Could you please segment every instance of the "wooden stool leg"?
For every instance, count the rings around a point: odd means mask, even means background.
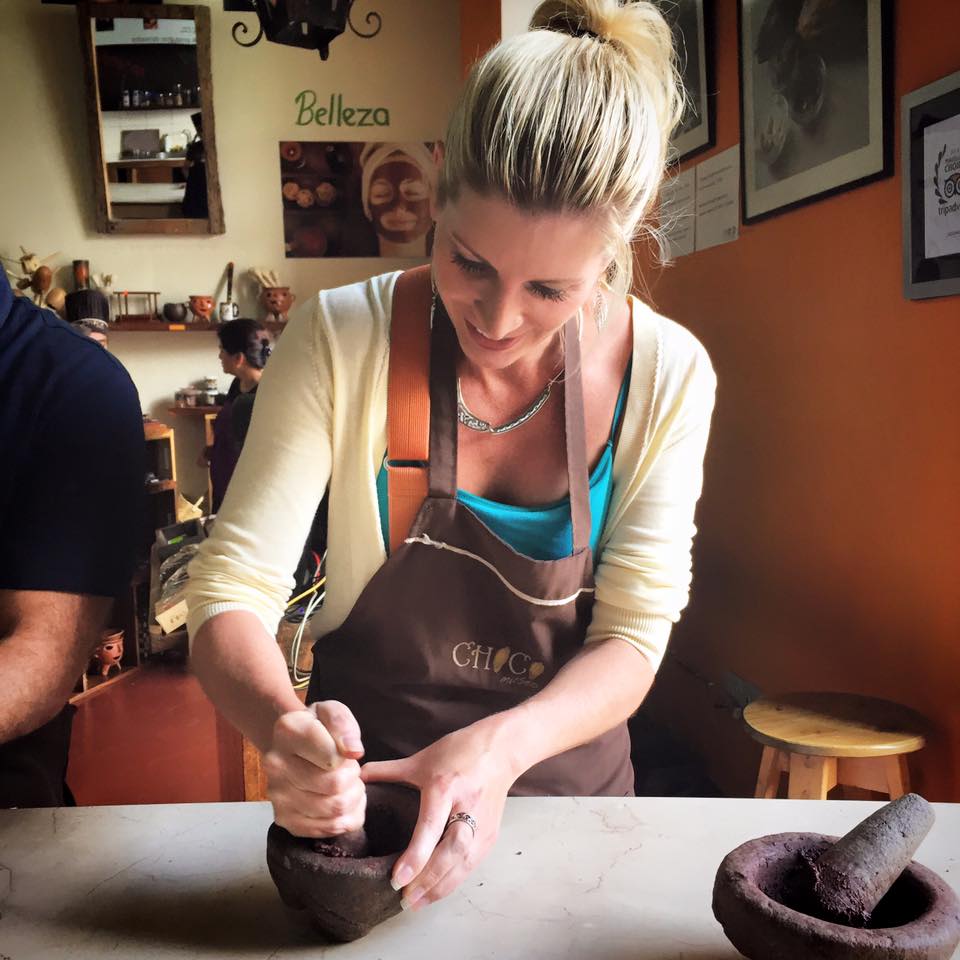
[[[885,757],[885,763],[889,795],[891,800],[897,799],[910,791],[909,772],[905,755],[901,754]]]
[[[828,791],[837,783],[837,765],[836,758],[790,753],[789,762],[788,799],[826,799]]]
[[[779,783],[782,766],[781,752],[776,748],[764,745],[755,792],[755,798],[769,799],[776,798],[779,787]]]

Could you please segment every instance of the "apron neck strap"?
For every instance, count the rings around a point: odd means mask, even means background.
[[[395,285],[391,311],[388,380],[387,427],[388,434],[387,462],[390,553],[395,553],[405,539],[428,492],[428,477],[430,405],[429,379],[430,363],[430,322],[432,297],[429,265],[405,271],[398,277]]]
[[[456,365],[459,349],[455,330],[438,295],[434,301],[435,309],[432,318],[430,391],[430,433],[429,492],[432,497],[455,499],[457,487],[457,445],[458,423],[456,397]]]
[[[589,476],[586,453],[586,434],[583,402],[581,357],[578,322],[576,317],[571,317],[565,325],[564,338],[564,389],[566,454],[574,553],[589,546],[591,530],[591,517],[589,493]]]

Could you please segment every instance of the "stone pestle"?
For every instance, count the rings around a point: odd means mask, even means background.
[[[909,793],[891,802],[864,820],[815,859],[807,860],[811,914],[832,922],[858,927],[866,926],[874,909],[907,866],[933,824],[935,816],[932,806],[918,794]]]
[[[369,855],[369,841],[365,830],[362,826],[360,829],[332,837],[315,840],[314,846],[317,851],[326,856],[341,858],[362,858]],[[331,771],[336,770],[347,757],[337,753],[327,769]],[[318,704],[314,703],[307,707],[319,721]],[[350,754],[358,760],[361,754]]]
[[[366,831],[362,828],[334,837],[318,839],[314,842],[314,847],[317,852],[326,856],[352,858],[362,858],[369,855],[369,843]]]

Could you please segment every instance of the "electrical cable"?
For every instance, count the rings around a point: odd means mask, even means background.
[[[324,576],[314,583],[310,588],[288,601],[286,609],[289,609],[294,604],[306,597],[314,593],[326,583],[326,577]]]
[[[299,656],[303,638],[308,624],[317,608],[324,602],[326,590],[322,590],[328,577],[323,573],[327,554],[325,550],[322,557],[313,552],[316,563],[315,579],[312,586],[287,602],[284,619],[290,622],[298,622],[295,618],[299,617],[299,623],[291,646],[288,667],[291,673],[294,689],[302,689],[309,684],[310,675],[301,673],[298,666]],[[292,606],[309,597],[310,598],[304,608],[291,611]]]
[[[290,665],[295,689],[301,689],[309,684],[310,674],[301,674],[298,666],[301,643],[308,623],[312,616],[314,611],[324,600],[325,592],[315,595],[310,602],[299,625],[291,646]]]

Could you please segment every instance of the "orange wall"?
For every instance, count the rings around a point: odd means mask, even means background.
[[[699,335],[719,372],[718,400],[698,521],[694,600],[674,635],[671,663],[662,673],[652,707],[702,749],[720,785],[732,792],[749,793],[760,754],[730,716],[713,706],[722,699],[703,683],[731,670],[768,692],[805,688],[849,690],[892,698],[923,711],[935,727],[925,750],[911,759],[915,787],[936,801],[960,799],[960,297],[921,302],[904,300],[901,290],[901,250],[899,100],[903,94],[960,69],[960,5],[954,0],[928,0],[923,4],[895,3],[896,176],[742,229],[739,241],[685,257],[650,281],[657,307]],[[717,23],[717,150],[739,142],[736,10],[732,0],[719,0]]]
[[[698,521],[693,596],[652,695],[649,709],[699,749],[720,786],[730,793],[751,794],[760,748],[745,736],[721,687],[726,671],[734,672],[768,693],[801,688],[847,690],[892,698],[922,711],[934,725],[927,748],[910,761],[916,787],[931,799],[960,801],[960,338],[960,297],[924,302],[905,301],[901,292],[899,97],[960,67],[960,2],[929,0],[923,4],[895,3],[896,176],[751,226],[743,226],[739,241],[686,257],[662,273],[646,272],[656,306],[697,333],[711,354],[719,379],[718,400]],[[740,140],[735,0],[717,0],[717,149],[721,151]],[[463,2],[464,51],[489,46],[489,24],[497,5]]]
[[[468,72],[470,65],[483,53],[499,41],[501,33],[501,23],[500,0],[460,0],[461,44],[461,62],[464,75]]]

